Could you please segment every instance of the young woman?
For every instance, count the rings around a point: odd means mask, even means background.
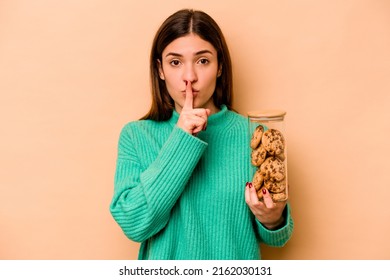
[[[221,30],[213,19],[202,11],[180,10],[166,19],[156,34],[151,51],[150,68],[152,87],[152,105],[148,114],[140,120],[128,123],[122,130],[119,142],[114,194],[110,207],[111,213],[129,239],[142,243],[138,259],[261,259],[259,243],[263,242],[271,246],[283,246],[290,238],[293,228],[289,205],[285,202],[273,202],[268,192],[263,193],[264,200],[260,201],[252,184],[247,183],[250,165],[249,143],[246,118],[232,111],[232,70],[229,52]]]

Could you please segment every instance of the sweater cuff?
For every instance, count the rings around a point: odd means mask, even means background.
[[[256,219],[256,223],[257,229],[260,235],[262,242],[270,246],[281,247],[285,245],[290,238],[293,230],[294,225],[293,222],[292,217],[290,212],[291,210],[289,203],[287,203],[286,207],[283,213],[285,215],[285,219],[284,224],[276,229],[271,229],[273,230],[268,229],[264,226]]]

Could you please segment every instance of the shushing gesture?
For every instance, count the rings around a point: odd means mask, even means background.
[[[192,85],[190,81],[186,81],[185,99],[184,104],[180,113],[179,120],[178,118],[177,126],[181,128],[185,131],[195,136],[201,131],[206,129],[207,125],[208,116],[210,115],[210,109],[200,108],[194,108],[193,106],[194,100],[194,96],[192,88]]]

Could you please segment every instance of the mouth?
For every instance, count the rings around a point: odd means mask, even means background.
[[[192,88],[192,92],[195,93],[199,92],[199,90]],[[182,90],[183,93],[187,92],[186,91],[186,89]]]
[[[192,89],[192,93],[194,98],[198,95],[199,91],[200,90]],[[185,98],[186,93],[186,90],[182,91],[182,92]]]
[[[198,96],[198,92],[193,92],[193,99],[194,99]],[[186,93],[184,91],[183,95],[184,99],[186,97]]]

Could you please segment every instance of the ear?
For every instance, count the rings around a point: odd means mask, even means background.
[[[157,62],[159,74],[159,76],[161,80],[165,80],[165,78],[161,62],[158,58]]]
[[[217,73],[217,77],[220,77],[222,73],[222,64],[221,67],[220,65]]]

